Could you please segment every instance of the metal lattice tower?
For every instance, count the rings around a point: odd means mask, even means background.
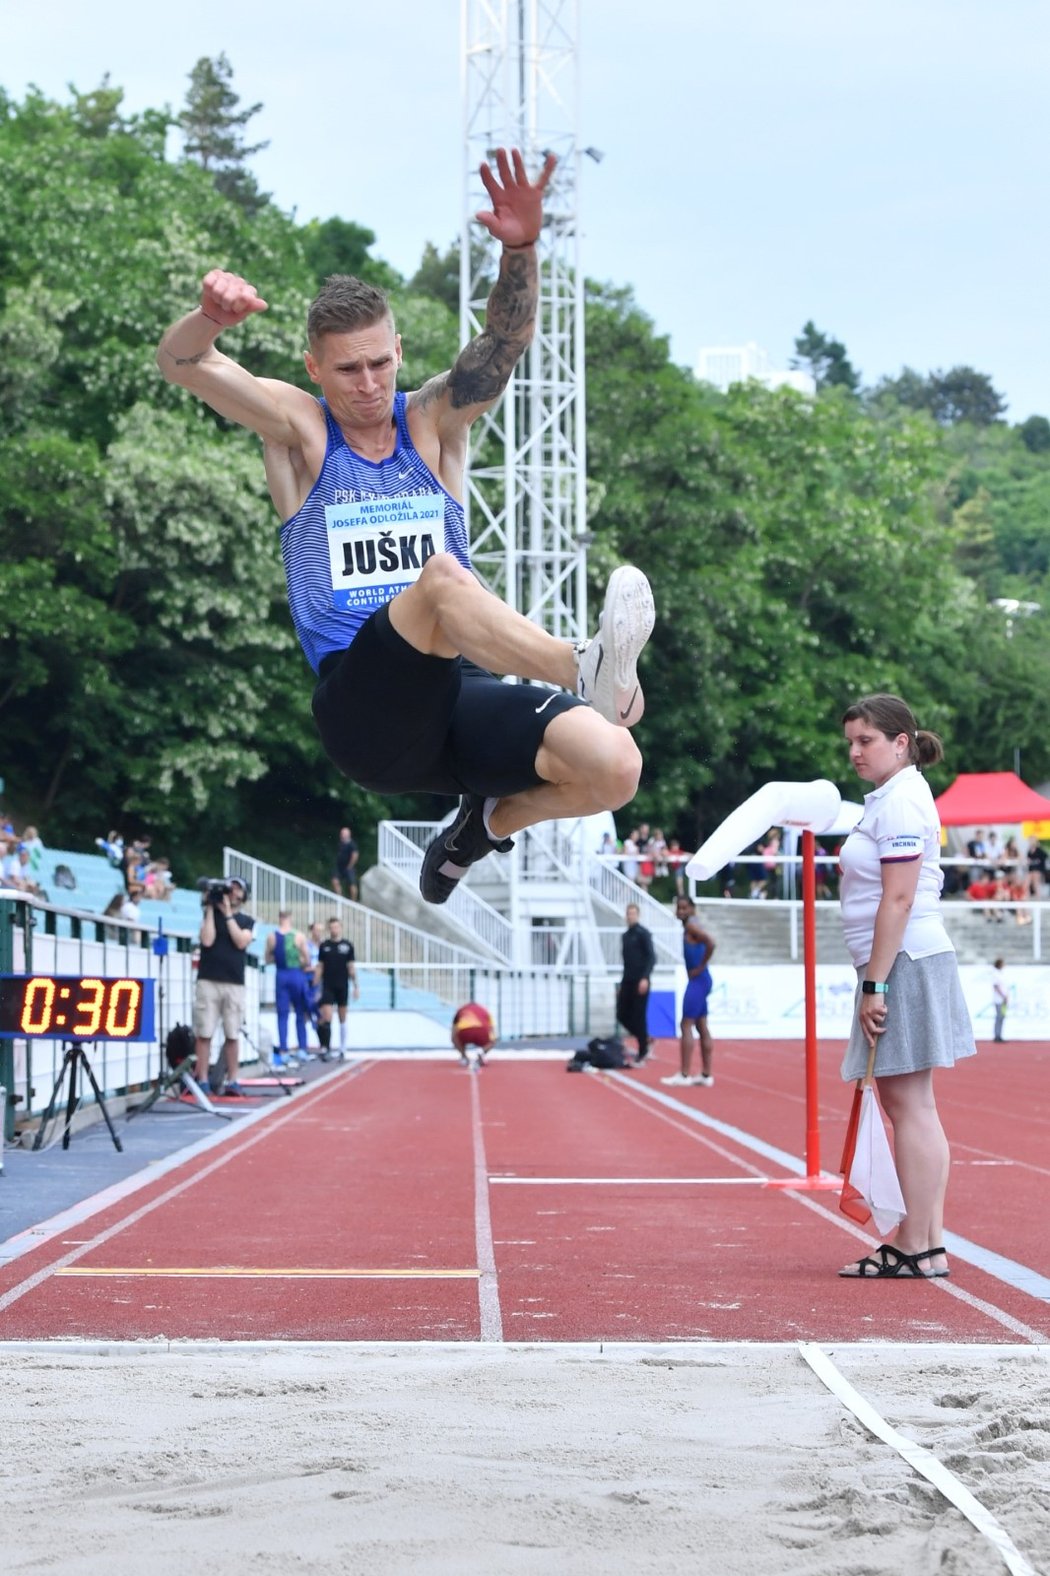
[[[486,299],[498,269],[499,248],[472,216],[489,205],[477,168],[498,146],[521,147],[529,174],[536,175],[548,150],[559,160],[546,194],[544,230],[539,243],[540,293],[535,340],[516,368],[503,401],[473,426],[466,502],[473,563],[494,592],[553,635],[576,640],[586,638],[586,547],[587,543],[583,278],[580,266],[577,201],[580,155],[577,131],[578,70],[576,44],[579,0],[461,0],[464,131],[464,215],[461,239],[461,343],[483,328]]]

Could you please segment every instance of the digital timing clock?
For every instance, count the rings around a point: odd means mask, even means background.
[[[0,1037],[61,1039],[79,1042],[98,1040],[133,1041],[154,1040],[154,980],[122,977],[35,975],[0,975]]]

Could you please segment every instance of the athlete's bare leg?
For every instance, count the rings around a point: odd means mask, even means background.
[[[429,559],[416,582],[389,602],[390,623],[406,642],[424,654],[447,658],[461,655],[491,672],[544,681],[572,691],[576,688],[577,666],[572,642],[555,638],[503,603],[447,552]]]
[[[545,779],[540,785],[498,800],[489,817],[489,828],[493,836],[501,839],[538,822],[618,809],[629,802],[636,793],[643,759],[628,730],[613,726],[591,709],[580,705],[555,717],[548,726],[535,760],[536,772]]]

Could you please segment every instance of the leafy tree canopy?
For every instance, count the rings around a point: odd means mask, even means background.
[[[796,356],[791,359],[791,367],[809,372],[818,391],[832,387],[845,389],[855,394],[860,388],[860,376],[851,365],[844,343],[817,329],[811,318],[804,326],[795,343]]]

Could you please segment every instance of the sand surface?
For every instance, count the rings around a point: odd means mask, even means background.
[[[0,1347],[0,1535],[3,1571],[138,1576],[254,1572],[453,1576],[697,1572],[731,1576],[985,1576],[1008,1568],[998,1550],[890,1447],[867,1432],[791,1346],[214,1345],[160,1342],[130,1345],[12,1344]],[[828,1346],[822,1349],[869,1403],[907,1437],[933,1451],[997,1519],[1032,1570],[1050,1576],[1050,1347]]]

